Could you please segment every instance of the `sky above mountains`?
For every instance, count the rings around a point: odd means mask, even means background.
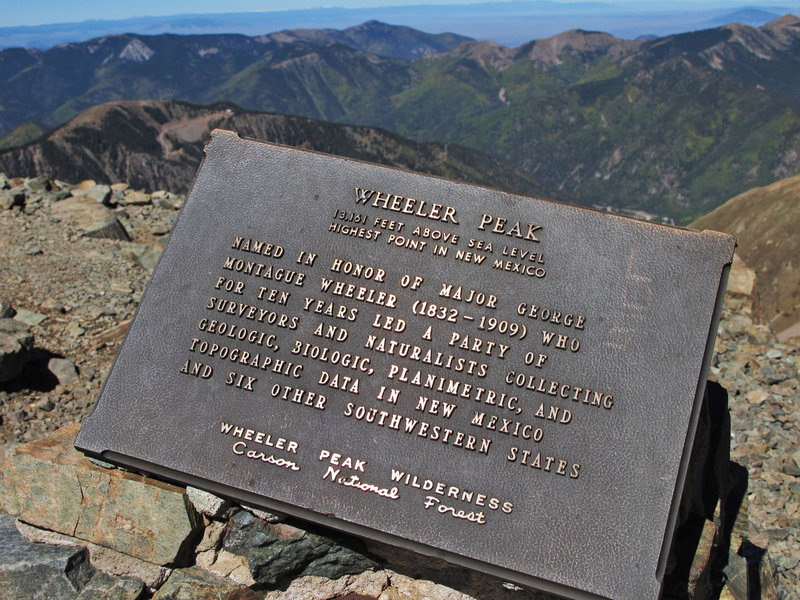
[[[80,22],[87,20],[116,20],[147,16],[163,16],[187,14],[288,11],[338,8],[349,9],[418,5],[429,6],[495,4],[508,4],[507,0],[303,0],[299,3],[295,0],[226,0],[223,4],[216,0],[139,0],[135,3],[109,2],[102,0],[74,0],[68,3],[61,0],[35,0],[31,3],[4,2],[3,13],[4,27]],[[679,11],[700,11],[736,8],[743,6],[770,9],[780,8],[780,2],[765,0],[747,0],[746,5],[717,0],[668,2],[660,0],[643,2],[638,0],[613,0],[609,2],[578,2],[566,0],[545,0],[533,1],[515,0],[512,4],[537,6],[544,11],[575,9],[594,10],[601,8],[608,10],[618,9],[642,14]]]
[[[311,28],[347,28],[372,19],[434,33],[449,31],[477,39],[490,39],[506,46],[514,46],[576,28],[606,32],[626,40],[648,35],[659,36],[715,27],[732,22],[758,26],[787,13],[800,13],[800,0],[791,0],[785,4],[768,0],[745,0],[747,4],[729,0],[687,1],[662,1],[611,0],[605,1],[529,0],[300,0],[226,0],[223,4],[217,0],[140,0],[134,3],[107,2],[102,0],[33,0],[33,3],[4,2],[3,25],[0,29],[0,48],[19,46],[46,48],[64,42],[76,42],[115,33],[161,34],[241,33],[247,35],[259,35],[286,29]]]

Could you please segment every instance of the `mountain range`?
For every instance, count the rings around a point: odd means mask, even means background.
[[[507,46],[517,46],[531,40],[550,37],[570,28],[601,30],[626,39],[662,36],[714,27],[734,22],[758,27],[797,8],[797,4],[760,6],[744,5],[729,0],[621,2],[524,0],[512,1],[403,5],[381,6],[379,1],[371,2],[369,7],[349,8],[339,6],[248,12],[223,12],[146,16],[112,20],[92,16],[91,20],[79,21],[82,9],[66,2],[63,6],[52,5],[47,12],[48,24],[0,27],[0,48],[13,47],[49,48],[59,44],[122,33],[135,33],[145,35],[239,33],[247,35],[258,35],[282,29],[348,28],[371,19],[427,31],[440,31],[443,23],[451,31],[483,40],[489,39]],[[4,12],[7,22],[31,22],[40,15],[24,6],[17,7],[9,5]],[[118,10],[108,10],[97,13],[104,15],[125,13]],[[231,11],[235,7],[226,5],[218,8]]]
[[[58,179],[70,181],[93,179],[102,182],[123,182],[150,192],[163,189],[186,193],[204,155],[203,148],[213,128],[233,129],[241,136],[383,164],[404,169],[529,195],[534,195],[541,186],[529,177],[483,154],[456,144],[418,143],[379,128],[337,124],[301,117],[247,111],[229,103],[201,106],[174,101],[145,100],[112,102],[93,107],[33,143],[0,152],[0,172],[14,177],[24,173],[47,173]]]
[[[688,222],[744,190],[800,172],[800,77],[800,19],[788,15],[758,28],[735,24],[652,40],[621,40],[607,34],[575,30],[513,48],[446,35],[437,36],[374,22],[344,30],[291,31],[256,37],[237,35],[114,35],[46,50],[12,49],[0,51],[0,135],[10,134],[4,142],[19,144],[99,103],[123,99],[175,99],[200,104],[227,101],[249,110],[298,115],[326,121],[380,127],[419,142],[457,143],[488,155],[536,181],[541,195],[578,203],[640,209]]]

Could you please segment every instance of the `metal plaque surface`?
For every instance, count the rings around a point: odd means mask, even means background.
[[[354,161],[241,139],[233,132],[214,131],[202,165],[93,412],[84,424],[75,446],[106,459],[361,535],[386,541],[567,597],[641,600],[658,598],[734,243],[732,236],[661,226]]]

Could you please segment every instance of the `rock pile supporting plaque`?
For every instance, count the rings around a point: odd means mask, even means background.
[[[503,580],[389,546],[319,529],[308,523],[238,505],[195,488],[184,489],[90,461],[72,448],[77,426],[64,427],[49,438],[18,447],[3,466],[0,493],[0,520],[4,552],[0,553],[0,589],[13,598],[47,597],[74,600],[104,597],[137,600],[144,598],[245,598],[255,600],[289,600],[293,598],[332,600],[347,597],[369,600],[557,600],[552,596],[507,585]],[[693,457],[691,493],[684,496],[684,517],[673,545],[676,551],[665,585],[664,600],[709,600],[719,597],[746,600],[757,584],[764,600],[776,599],[770,561],[762,549],[757,558],[739,549],[756,548],[741,537],[747,521],[746,508],[734,487],[719,479],[719,469],[738,469],[738,465],[713,459],[727,453],[724,425],[704,418],[698,436],[715,442]],[[706,406],[724,407],[725,393],[717,386]],[[698,497],[718,507],[706,516],[706,502],[697,503]],[[755,581],[747,572],[760,566],[761,574]],[[723,588],[722,568],[729,580]]]

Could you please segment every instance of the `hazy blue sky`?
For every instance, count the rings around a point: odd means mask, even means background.
[[[267,11],[329,7],[355,8],[360,7],[428,4],[459,4],[492,2],[509,0],[139,0],[128,2],[110,2],[106,0],[32,0],[25,2],[18,0],[0,0],[0,11],[3,16],[1,26],[36,25],[53,23],[76,22],[92,19],[121,19],[139,16],[158,16],[191,13]],[[682,4],[688,9],[699,10],[724,6],[752,6],[769,7],[777,5],[796,4],[796,0],[783,1],[779,0],[703,1],[696,2],[682,1],[665,2],[661,0],[646,2],[639,0],[606,0],[603,4],[631,7],[639,11],[668,7],[674,10]],[[576,1],[554,0],[559,3],[574,3]]]
[[[158,16],[191,13],[239,12],[289,10],[325,7],[337,7],[350,8],[376,6],[422,4],[462,4],[500,0],[224,0],[138,0],[130,2],[110,2],[106,0],[33,0],[27,3],[16,0],[1,0],[0,5],[3,15],[2,26],[31,25],[81,21],[91,19],[121,19],[140,16]]]

